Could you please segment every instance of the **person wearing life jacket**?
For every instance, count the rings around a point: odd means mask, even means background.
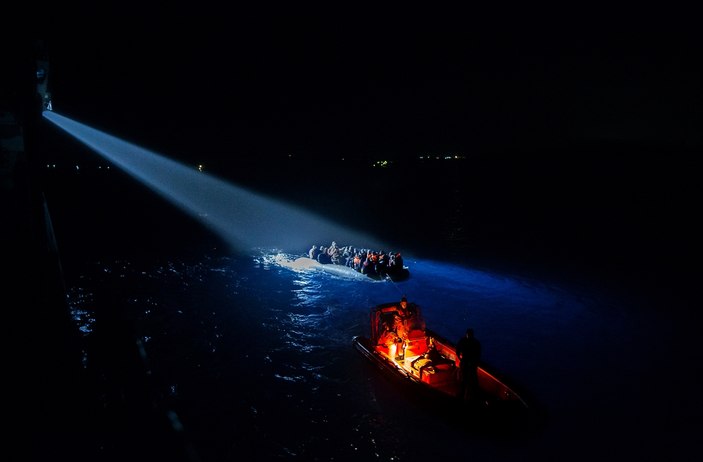
[[[378,259],[376,265],[376,272],[381,276],[385,276],[387,272],[388,264],[388,257],[385,251],[381,250],[378,255]]]
[[[367,275],[373,276],[376,274],[375,269],[375,265],[373,262],[372,256],[372,252],[369,251],[366,258],[363,262],[361,266],[361,273]]]
[[[361,257],[359,253],[357,251],[354,255],[353,259],[352,266],[355,270],[360,271],[362,262],[361,261]]]
[[[384,329],[379,337],[378,344],[388,347],[395,343],[401,343],[402,341],[398,336],[394,329],[389,325],[384,323]]]
[[[327,249],[327,253],[332,264],[339,264],[340,262],[340,251],[335,241],[332,241],[331,246]]]
[[[399,312],[402,319],[408,319],[414,316],[417,312],[416,308],[414,304],[408,304],[407,298],[404,295],[401,299],[399,306]]]
[[[375,269],[376,264],[378,263],[378,259],[379,257],[377,252],[372,251],[371,253],[370,251],[370,260],[371,264],[373,264]]]
[[[426,327],[424,319],[419,313],[417,307],[414,303],[408,303],[407,298],[403,296],[399,305],[398,312],[403,325],[402,330],[406,335],[412,331],[417,331],[419,330],[424,331]]]

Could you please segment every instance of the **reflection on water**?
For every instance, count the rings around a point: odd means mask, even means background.
[[[679,438],[666,432],[661,417],[673,403],[652,403],[647,394],[663,383],[647,359],[652,350],[647,338],[654,327],[670,321],[653,312],[641,313],[593,289],[579,291],[555,283],[440,262],[407,257],[412,276],[405,282],[375,281],[305,268],[291,268],[276,263],[277,251],[249,257],[203,257],[199,262],[171,261],[149,267],[121,261],[93,265],[68,293],[76,323],[88,338],[106,322],[122,319],[144,346],[157,386],[179,415],[203,460],[234,460],[234,455],[333,460],[423,460],[427,457],[452,457],[465,452],[496,459],[559,458],[577,446],[589,454],[635,442],[616,430],[627,427],[642,434],[664,431],[664,438],[638,442],[653,451]],[[368,334],[368,309],[375,304],[399,299],[403,294],[423,306],[428,326],[449,339],[456,339],[471,325],[484,345],[484,359],[526,391],[533,403],[546,408],[550,419],[544,430],[518,441],[465,433],[431,417],[395,391],[350,345],[353,335]],[[100,310],[116,310],[110,316]],[[647,414],[640,408],[647,401]]]
[[[321,290],[321,283],[310,280],[310,279],[301,278],[293,281],[293,283],[300,288],[293,291],[299,302],[296,306],[308,307],[313,308],[318,305],[321,298],[320,292]]]

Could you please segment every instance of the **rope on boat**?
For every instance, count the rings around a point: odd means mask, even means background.
[[[393,288],[394,286],[401,296],[404,296],[404,294],[400,289],[397,284],[390,276],[386,275],[385,277],[386,281],[387,281],[393,284]]]

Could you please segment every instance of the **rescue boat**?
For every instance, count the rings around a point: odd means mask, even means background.
[[[469,399],[458,396],[460,388],[459,365],[455,344],[425,326],[420,307],[411,303],[405,310],[401,309],[400,302],[389,302],[372,307],[370,311],[370,336],[355,336],[352,343],[358,351],[385,374],[432,406],[444,411],[457,412],[462,416],[470,412],[473,416],[500,415],[526,413],[529,407],[525,399],[494,372],[489,370],[489,366],[482,362],[477,370],[479,390]]]

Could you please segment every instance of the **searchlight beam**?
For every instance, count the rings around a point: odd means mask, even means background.
[[[306,248],[314,243],[343,242],[366,247],[379,248],[388,247],[371,237],[331,222],[295,206],[278,201],[233,185],[190,167],[51,111],[44,111],[42,116],[100,155],[143,183],[223,238],[235,250],[249,250],[256,248],[273,248],[287,250]]]

